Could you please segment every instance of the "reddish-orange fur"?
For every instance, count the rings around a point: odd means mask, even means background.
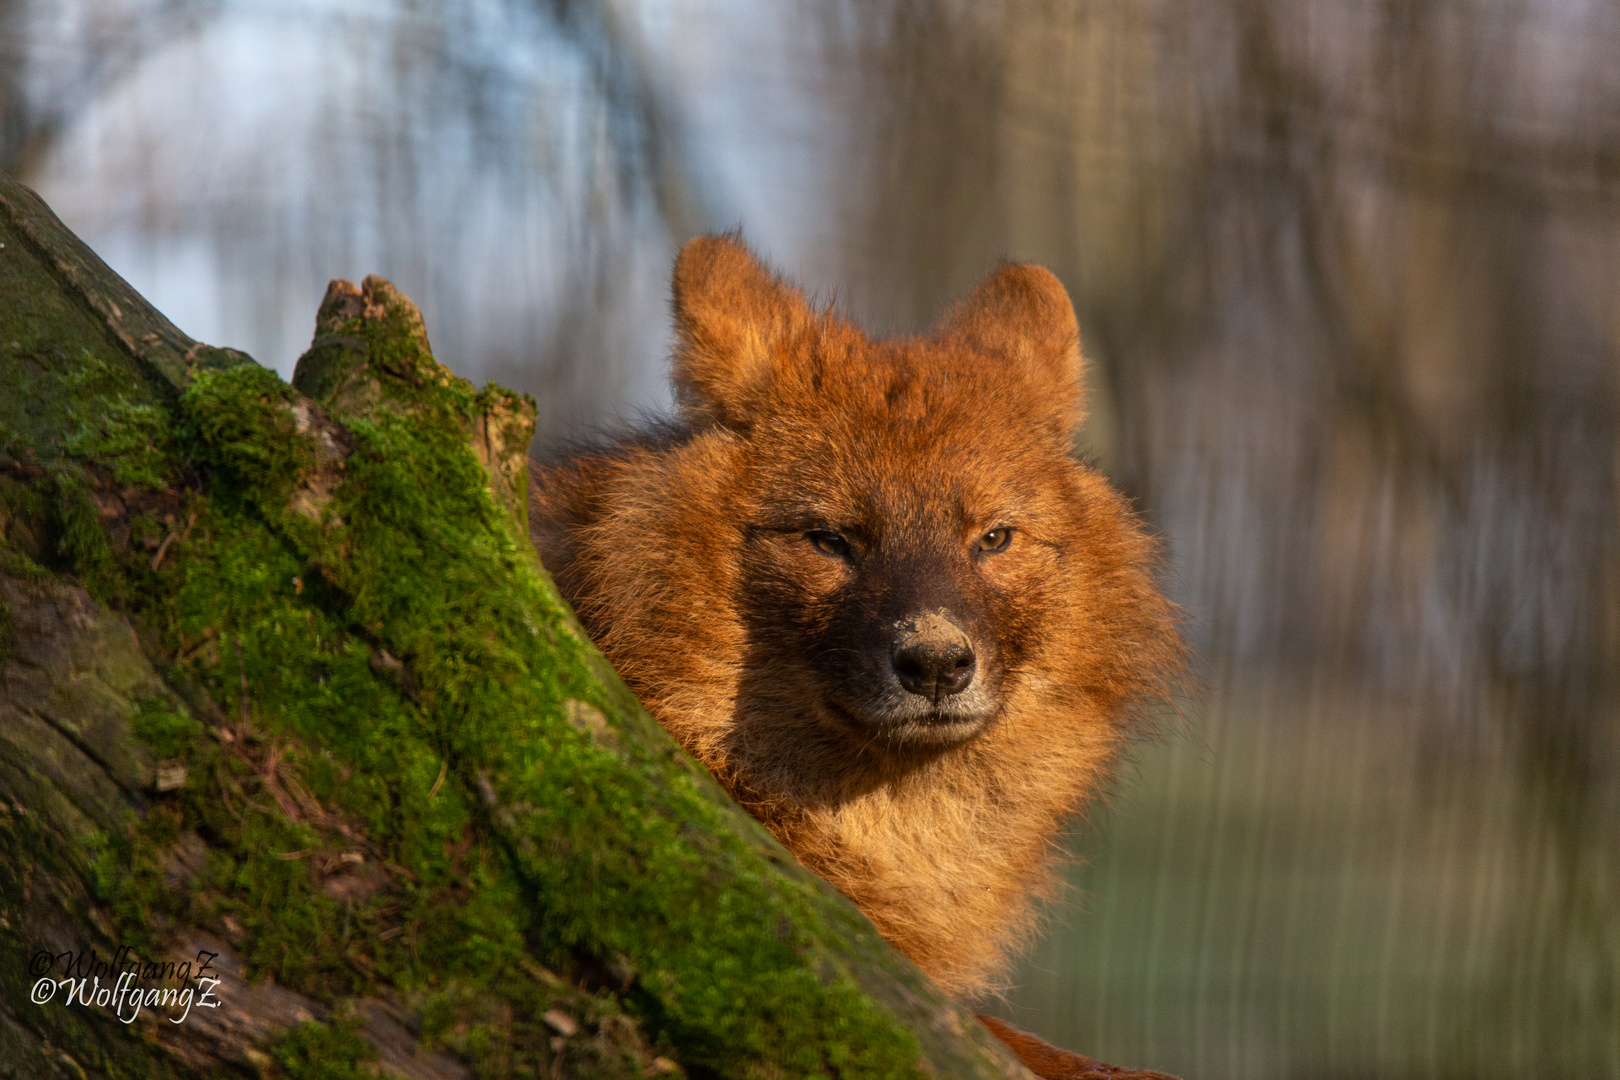
[[[994,1017],[980,1015],[979,1019],[995,1036],[1012,1049],[1030,1070],[1044,1080],[1177,1080],[1167,1074],[1150,1070],[1139,1070],[1115,1066],[1053,1047],[1036,1037]]]
[[[1155,548],[1116,491],[1070,454],[1082,410],[1082,365],[1073,310],[1057,278],[1036,266],[1004,265],[925,337],[876,342],[768,273],[733,239],[708,237],[686,245],[675,267],[677,425],[535,470],[531,522],[539,553],[594,639],[657,719],[804,863],[851,898],[889,940],[956,996],[990,986],[1033,923],[1032,899],[1052,894],[1056,840],[1066,820],[1099,790],[1135,712],[1162,696],[1182,661],[1174,610],[1154,583]],[[998,678],[994,719],[970,738],[947,745],[915,745],[854,731],[826,701],[837,691],[794,644],[816,619],[840,617],[836,600],[857,570],[812,551],[802,537],[820,521],[930,559],[992,614],[983,679]],[[960,555],[994,521],[1010,525],[1014,541],[994,558]]]

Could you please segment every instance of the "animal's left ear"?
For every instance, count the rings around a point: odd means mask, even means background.
[[[1083,365],[1077,320],[1066,290],[1055,275],[1040,266],[1008,263],[999,268],[939,321],[932,336],[944,346],[969,350],[1015,366],[1036,383],[1037,390],[1054,405],[1054,419],[1066,434],[1072,433],[1084,417]]]

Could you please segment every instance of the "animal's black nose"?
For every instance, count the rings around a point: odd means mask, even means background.
[[[976,660],[970,641],[956,626],[946,623],[942,627],[916,626],[900,636],[891,655],[891,663],[897,679],[907,691],[927,698],[935,704],[968,688],[975,674]]]
[[[927,698],[936,704],[946,697],[967,689],[975,675],[976,661],[973,651],[966,644],[952,643],[936,648],[930,643],[918,643],[895,651],[891,662],[901,685],[910,692]]]

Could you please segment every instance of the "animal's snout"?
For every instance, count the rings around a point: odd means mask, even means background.
[[[926,698],[936,706],[948,697],[966,690],[972,683],[978,665],[970,636],[941,612],[930,614],[898,624],[891,652],[891,665],[898,681],[908,692]]]

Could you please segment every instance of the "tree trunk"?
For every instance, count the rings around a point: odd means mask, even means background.
[[[190,341],[78,241],[30,190],[0,176],[0,911],[0,1077],[220,1075],[471,1077],[476,1076],[1027,1076],[1012,1056],[884,942],[846,900],[804,870],[672,743],[585,638],[526,543],[523,508],[534,401],[490,385],[480,392],[433,360],[418,312],[384,280],[333,284],[317,318],[316,339],[290,386],[243,355]]]

